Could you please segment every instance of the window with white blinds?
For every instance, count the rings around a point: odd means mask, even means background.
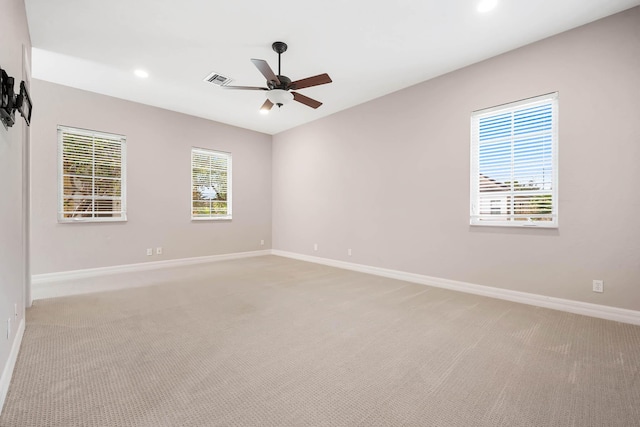
[[[193,220],[212,219],[232,219],[231,202],[231,154],[197,148],[193,148],[191,158],[191,174],[192,178],[191,185],[191,216]]]
[[[126,175],[125,171],[126,159],[126,140],[124,136],[101,132],[58,126],[58,181],[59,185],[58,206],[58,222],[85,222],[126,221]]]
[[[474,112],[471,117],[471,209],[470,224],[475,225],[553,227],[558,225],[558,202],[557,198],[558,184],[558,93],[542,96]]]

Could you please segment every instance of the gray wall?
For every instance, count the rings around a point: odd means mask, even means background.
[[[448,74],[275,136],[273,140],[273,232],[275,249],[485,285],[636,310],[640,310],[640,166],[640,6],[627,11]],[[471,111],[559,90],[559,230],[469,227],[470,115]],[[592,278],[605,280],[605,293],[595,295],[591,289]],[[319,251],[313,251],[313,243],[319,243]],[[353,249],[353,256],[347,256],[347,248]]]
[[[0,124],[0,201],[0,373],[4,370],[20,322],[24,317],[25,298],[24,293],[26,272],[25,243],[23,239],[24,226],[27,217],[24,205],[26,201],[25,158],[25,125],[20,115],[16,113],[16,124],[7,130]],[[0,65],[8,74],[16,79],[15,89],[18,89],[24,71],[30,76],[30,69],[23,70],[23,45],[29,53],[31,46],[23,0],[1,0],[0,5]],[[11,318],[12,323],[10,339],[6,339],[7,318]],[[18,318],[14,318],[14,304],[18,304]]]
[[[37,98],[37,114],[32,127],[32,273],[37,274],[146,262],[267,249],[271,247],[271,136],[181,114],[34,79],[33,85]],[[127,201],[128,221],[121,223],[86,223],[58,224],[57,219],[57,128],[58,124],[125,135],[127,139]],[[192,146],[231,152],[233,157],[233,221],[190,221],[190,151]],[[163,255],[146,256],[145,248],[163,246]],[[260,247],[260,240],[265,240],[265,245]]]

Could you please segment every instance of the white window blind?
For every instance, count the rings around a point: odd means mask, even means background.
[[[58,200],[58,218],[59,222],[106,221],[126,221],[126,188],[125,157],[126,140],[124,136],[101,132],[58,126],[59,193]]]
[[[557,191],[558,161],[558,94],[555,93],[474,112],[471,117],[471,211],[470,224],[477,225],[558,227]]]
[[[197,148],[193,148],[191,158],[191,173],[192,178],[191,187],[191,199],[192,219],[232,219],[231,202],[231,154]]]

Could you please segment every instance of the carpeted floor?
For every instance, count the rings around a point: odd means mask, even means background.
[[[164,275],[167,279],[154,286],[73,297],[36,301],[27,314],[26,330],[10,389],[0,420],[0,426],[536,426],[640,426],[640,327],[413,284],[272,256],[268,256],[190,267]],[[109,280],[126,280],[113,275]]]

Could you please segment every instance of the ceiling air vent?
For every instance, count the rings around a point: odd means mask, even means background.
[[[219,86],[225,86],[230,83],[232,79],[219,74],[220,73],[212,72],[206,77],[205,77],[204,81],[207,82],[212,83]]]

